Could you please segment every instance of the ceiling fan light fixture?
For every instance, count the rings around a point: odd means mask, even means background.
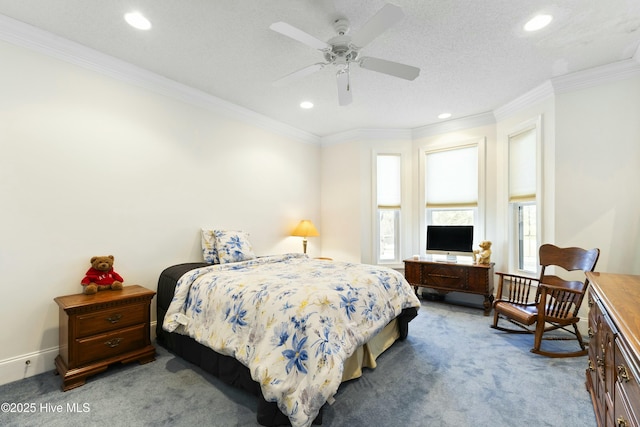
[[[328,65],[333,65],[336,71],[336,78],[338,90],[338,102],[340,106],[349,105],[352,101],[349,72],[351,64],[356,64],[361,68],[408,80],[413,80],[417,78],[420,72],[419,68],[375,57],[360,57],[359,51],[391,27],[401,21],[404,15],[400,7],[387,3],[373,16],[352,36],[350,35],[348,18],[341,18],[334,20],[334,28],[338,34],[327,42],[322,41],[300,29],[282,21],[271,24],[269,28],[281,34],[318,50],[322,53],[326,62],[314,64],[289,74],[277,80],[272,84],[279,86],[318,71]]]
[[[125,21],[134,28],[142,30],[149,30],[152,26],[149,20],[143,15],[139,12],[135,11],[135,12],[126,13],[124,16]]]
[[[551,15],[542,14],[534,17],[530,20],[524,25],[524,30],[530,32],[537,31],[547,26],[551,22],[553,18]]]

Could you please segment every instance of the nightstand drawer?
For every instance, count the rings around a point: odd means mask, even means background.
[[[91,313],[83,314],[77,316],[77,330],[76,337],[80,338],[129,326],[143,323],[147,321],[146,316],[146,304],[138,304],[136,305],[129,305],[107,310],[103,310]]]
[[[117,330],[109,333],[76,340],[76,348],[78,365],[94,362],[98,360],[110,358],[145,346],[145,329],[145,325],[141,324],[126,328]]]

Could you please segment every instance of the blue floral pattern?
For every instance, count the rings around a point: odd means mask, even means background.
[[[222,264],[250,260],[255,258],[252,246],[248,238],[247,233],[240,231],[236,231],[214,230],[215,244],[218,260]]]
[[[310,425],[324,403],[336,393],[341,381],[344,362],[356,349],[376,334],[405,308],[421,306],[412,288],[400,273],[388,268],[359,264],[314,260],[301,253],[251,259],[247,261],[209,266],[188,272],[178,282],[173,300],[165,317],[164,330],[185,334],[220,353],[234,357],[250,369],[252,378],[260,384],[266,401],[278,401],[278,406],[289,418],[294,427]]]

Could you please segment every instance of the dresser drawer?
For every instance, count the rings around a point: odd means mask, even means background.
[[[121,329],[104,334],[93,336],[86,338],[81,338],[76,340],[76,359],[79,366],[85,364],[112,357],[134,350],[144,347],[148,337],[145,337],[145,325],[141,324],[130,327]]]
[[[630,406],[629,399],[622,388],[620,384],[616,384],[614,403],[614,415],[613,413],[614,425],[617,427],[638,427],[637,417],[633,412]]]
[[[630,358],[624,342],[616,339],[615,352],[615,364],[617,381],[625,396],[627,396],[629,401],[634,402],[640,402],[640,384],[638,381],[638,367],[633,361],[634,359]]]
[[[80,338],[125,327],[146,322],[146,310],[147,306],[144,304],[137,304],[135,305],[130,305],[83,314],[77,315],[76,332],[76,337]]]

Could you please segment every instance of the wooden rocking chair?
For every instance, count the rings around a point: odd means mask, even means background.
[[[583,281],[571,281],[565,280],[554,274],[547,274],[547,268],[553,266],[560,267],[566,271],[593,271],[599,257],[599,249],[586,250],[574,247],[562,248],[549,244],[540,246],[539,255],[541,270],[539,279],[504,273],[496,273],[499,277],[496,300],[493,305],[494,317],[492,328],[513,333],[534,333],[534,345],[531,352],[551,357],[570,357],[586,355],[588,351],[577,326],[579,321],[578,312],[589,285],[586,276]],[[543,338],[547,339],[577,339],[580,350],[573,352],[555,352],[542,350],[541,345],[544,333],[561,329],[574,335],[566,338]],[[519,329],[507,328],[498,325],[499,319],[506,319]]]

